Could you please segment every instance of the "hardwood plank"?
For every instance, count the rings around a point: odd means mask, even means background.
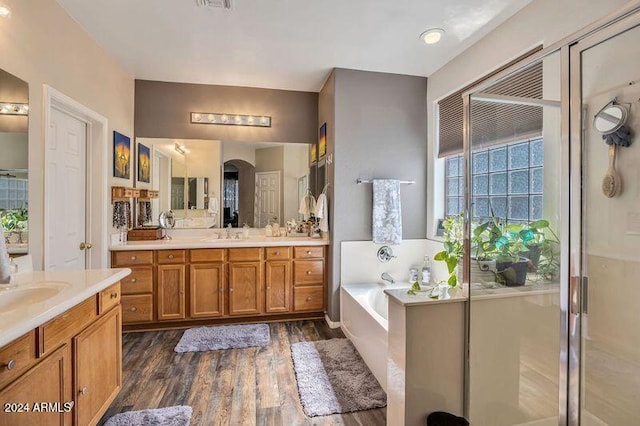
[[[300,321],[270,323],[271,343],[265,347],[176,354],[173,349],[182,335],[183,330],[172,330],[134,333],[125,334],[123,338],[123,385],[122,390],[99,424],[103,424],[108,418],[120,412],[185,404],[193,408],[192,425],[265,425],[269,426],[352,425],[373,426],[386,424],[386,409],[379,409],[313,418],[306,417],[301,407],[291,356],[290,347],[292,343],[344,337],[340,329],[330,329],[323,320],[306,320]]]

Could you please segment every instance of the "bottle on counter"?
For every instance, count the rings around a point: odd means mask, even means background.
[[[424,257],[424,262],[422,268],[422,284],[426,286],[430,285],[431,281],[431,263],[429,255]]]
[[[267,224],[265,227],[265,235],[268,237],[272,237],[273,235],[273,229],[271,224]]]
[[[418,268],[410,268],[409,275],[409,283],[413,284],[414,283],[419,281],[419,277]]]

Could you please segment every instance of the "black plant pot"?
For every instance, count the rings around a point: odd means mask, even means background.
[[[536,271],[540,260],[540,259],[542,248],[542,246],[538,245],[534,245],[526,247],[530,250],[526,253],[526,257],[530,260]]]
[[[509,261],[505,262],[497,261],[496,264],[497,274],[502,278],[504,285],[513,287],[524,285],[526,281],[528,268],[528,259],[524,258],[520,258],[520,260],[516,262]]]

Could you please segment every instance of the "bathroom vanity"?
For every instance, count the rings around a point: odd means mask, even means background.
[[[113,267],[130,267],[133,273],[122,282],[123,323],[125,331],[176,327],[195,324],[228,323],[303,318],[320,318],[324,316],[326,295],[326,252],[327,240],[307,238],[252,238],[243,240],[205,239],[200,237],[169,240],[130,242],[111,246],[111,263]]]
[[[16,287],[0,291],[0,410],[0,426],[94,424],[99,420],[120,390],[122,381],[122,354],[120,292],[120,280],[128,275],[129,269],[37,272],[19,274]]]

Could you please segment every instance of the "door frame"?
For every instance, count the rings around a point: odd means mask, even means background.
[[[92,249],[86,252],[85,268],[97,269],[108,267],[108,212],[109,208],[108,185],[108,119],[59,91],[44,83],[43,87],[44,149],[44,233],[43,268],[46,269],[51,250],[49,242],[49,232],[55,224],[51,217],[47,214],[51,203],[51,191],[47,191],[49,160],[48,149],[52,142],[52,136],[49,131],[51,123],[52,110],[56,109],[81,121],[86,124],[86,196],[85,200],[86,208],[86,241],[92,243]]]

